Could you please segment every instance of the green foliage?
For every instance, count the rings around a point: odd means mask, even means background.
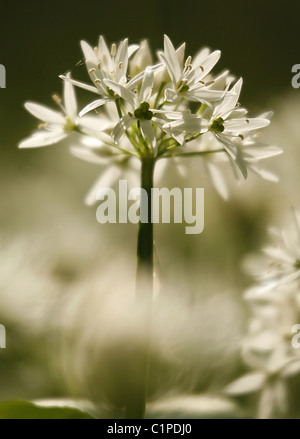
[[[46,407],[40,406],[31,402],[19,400],[13,401],[4,401],[0,402],[0,419],[94,419],[91,415],[84,411],[80,410],[76,408],[68,407]]]

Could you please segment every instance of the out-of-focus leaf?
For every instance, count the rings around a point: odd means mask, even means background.
[[[80,410],[76,408],[64,406],[50,407],[40,406],[34,403],[20,400],[14,401],[0,401],[0,419],[94,419],[91,415],[85,411]]]
[[[188,396],[179,396],[151,403],[147,407],[146,418],[151,419],[239,419],[243,418],[243,414],[237,405],[229,399],[212,395],[192,395]]]

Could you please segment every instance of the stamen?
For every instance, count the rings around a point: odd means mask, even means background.
[[[190,64],[191,66],[192,57],[190,56],[189,55],[185,62],[185,67],[188,68],[189,68]]]
[[[115,43],[114,42],[111,46],[111,56],[114,57],[115,57],[117,52],[117,48]]]
[[[96,69],[95,68],[91,68],[90,70],[89,68],[89,74],[95,73],[96,71]]]
[[[244,140],[244,136],[241,134],[239,134],[238,137],[242,139],[240,140]]]
[[[38,129],[45,129],[48,125],[49,124],[45,122],[43,123],[42,123],[38,125]]]
[[[61,105],[62,101],[60,97],[58,96],[60,95],[54,94],[53,93],[52,98],[53,100],[56,104]]]
[[[97,79],[94,80],[94,84],[95,83],[101,84],[103,82],[101,80],[97,78]]]
[[[118,64],[118,68],[121,69],[123,65],[123,62],[121,62]]]
[[[201,64],[199,67],[202,71],[203,73],[204,69],[204,68]]]
[[[98,48],[96,47],[94,47],[94,52],[97,56],[98,54]]]
[[[201,80],[199,80],[198,83],[200,83],[204,85],[205,85],[205,82]]]
[[[101,62],[98,62],[97,66],[100,71],[101,69]]]
[[[250,123],[249,119],[246,119],[246,123],[250,124],[248,123]]]

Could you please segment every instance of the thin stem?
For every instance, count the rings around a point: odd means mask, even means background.
[[[130,389],[130,393],[126,408],[126,419],[143,419],[145,415],[148,377],[149,373],[150,329],[151,331],[151,310],[153,291],[153,235],[152,212],[152,197],[153,177],[155,162],[154,157],[148,157],[141,160],[141,206],[140,204],[141,219],[139,226],[137,248],[137,265],[136,288],[136,302],[137,310],[140,314],[140,322],[142,322],[142,326],[139,330],[139,341],[134,352],[133,365],[131,372]]]
[[[207,155],[215,153],[219,153],[223,152],[224,154],[225,150],[223,149],[219,149],[217,150],[213,150],[195,151],[183,153],[178,153],[176,152],[172,154],[165,154],[159,157],[159,159],[163,159],[173,157],[179,156],[181,157],[185,157],[200,156]]]

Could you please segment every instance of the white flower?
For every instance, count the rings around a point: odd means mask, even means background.
[[[286,385],[285,380],[290,377],[300,373],[300,358],[296,359],[286,355],[286,349],[284,345],[279,345],[271,354],[267,360],[263,357],[252,355],[252,365],[256,370],[241,377],[226,387],[225,392],[229,395],[236,396],[259,392],[260,398],[258,409],[258,418],[263,419],[269,418],[276,412],[284,413],[288,410]]]
[[[270,181],[276,181],[276,176],[261,168],[257,163],[282,151],[277,148],[260,143],[256,132],[269,124],[269,115],[262,115],[256,118],[248,118],[247,111],[238,104],[242,83],[241,79],[231,88],[233,78],[227,70],[215,77],[210,73],[220,57],[220,51],[211,52],[206,48],[200,51],[194,58],[188,57],[184,62],[185,43],[176,50],[168,37],[164,36],[164,51],[158,52],[159,62],[154,64],[148,43],[143,40],[140,46],[128,44],[127,37],[118,46],[114,44],[109,48],[101,35],[98,46],[94,49],[83,40],[81,45],[92,84],[88,85],[73,79],[69,75],[63,76],[65,93],[65,105],[60,104],[62,112],[56,112],[40,105],[31,103],[26,104],[26,108],[34,115],[42,120],[44,124],[43,130],[21,143],[20,147],[45,145],[63,140],[72,132],[77,132],[76,142],[87,148],[87,156],[91,157],[90,144],[96,144],[101,155],[105,154],[115,163],[116,156],[128,155],[130,159],[150,157],[156,162],[163,158],[176,157],[176,164],[183,168],[185,158],[192,155],[201,157],[216,189],[225,198],[229,197],[223,172],[224,164],[229,164],[237,178],[240,173],[246,178],[249,170]],[[89,103],[77,114],[77,105],[72,84],[97,94],[98,98]],[[85,114],[97,109],[97,115],[91,116]],[[81,135],[86,135],[83,144]],[[82,158],[87,157],[80,152]]]
[[[237,145],[239,144],[244,146],[244,144],[239,141],[244,139],[249,133],[268,126],[270,122],[268,118],[264,117],[254,118],[250,118],[246,117],[247,111],[239,106],[238,101],[242,85],[242,79],[239,79],[232,89],[232,94],[227,94],[220,102],[216,104],[209,120],[210,130],[225,149],[228,155],[236,164],[244,177],[245,179],[247,176],[246,154]],[[210,108],[206,108],[202,117],[206,117],[210,114],[211,110]],[[254,142],[249,144],[253,146]]]
[[[26,102],[25,107],[30,113],[41,121],[40,130],[36,132],[28,138],[20,142],[19,147],[22,148],[27,148],[43,146],[57,143],[65,138],[73,132],[79,124],[79,120],[77,114],[77,102],[73,87],[69,82],[64,82],[64,104],[62,104],[59,97],[55,95],[53,98],[59,106],[60,111],[56,111],[34,102]]]
[[[263,257],[258,258],[257,256],[248,258],[245,263],[245,269],[255,276],[257,280],[261,282],[263,286],[274,289],[279,286],[285,286],[300,279],[300,212],[296,210],[293,213],[293,222],[290,226],[283,230],[272,228],[269,230],[275,244],[263,248]]]
[[[128,47],[128,39],[124,39],[117,48],[116,43],[113,43],[110,51],[108,48],[104,38],[100,35],[98,45],[94,50],[86,41],[81,41],[81,46],[85,59],[86,66],[90,77],[94,85],[93,86],[71,79],[66,76],[62,75],[59,77],[79,87],[95,93],[100,94],[101,98],[92,102],[81,111],[80,115],[84,115],[86,113],[103,105],[114,98],[113,94],[102,81],[105,79],[111,79],[125,86],[127,79],[128,60],[137,50],[139,45],[132,45]]]
[[[205,79],[220,58],[221,52],[217,51],[210,53],[208,49],[204,49],[195,56],[194,60],[189,56],[183,65],[183,55],[185,46],[181,46],[181,50],[176,51],[170,39],[165,34],[164,39],[164,52],[158,52],[160,58],[165,65],[172,81],[172,88],[168,87],[165,92],[166,100],[173,102],[182,97],[187,100],[206,103],[207,105],[211,101],[219,100],[224,94],[223,90],[218,91],[210,89],[205,82]]]
[[[131,107],[132,111],[122,116],[120,120],[112,131],[113,140],[118,143],[122,135],[137,121],[145,138],[146,138],[154,151],[156,147],[156,140],[154,131],[151,120],[153,117],[153,112],[154,110],[150,109],[150,104],[149,102],[152,95],[154,79],[154,74],[151,67],[147,67],[143,74],[143,78],[140,89],[135,93],[116,83],[110,80],[105,80],[106,85],[123,99]]]
[[[230,94],[226,94],[220,102],[216,104],[213,110],[208,106],[198,115],[191,118],[187,118],[183,117],[168,124],[168,127],[171,132],[178,131],[188,131],[192,133],[201,133],[200,127],[206,125],[208,130],[214,135],[216,139],[222,146],[230,159],[233,160],[244,177],[246,179],[248,174],[247,167],[247,162],[255,173],[259,173],[259,169],[252,165],[256,158],[259,154],[255,156],[254,149],[254,141],[250,142],[242,142],[251,132],[267,126],[271,122],[266,117],[250,118],[246,117],[247,111],[237,105],[242,85],[241,78],[232,89]],[[281,150],[278,149],[269,151],[268,157],[282,151]],[[242,148],[247,146],[247,151]]]

